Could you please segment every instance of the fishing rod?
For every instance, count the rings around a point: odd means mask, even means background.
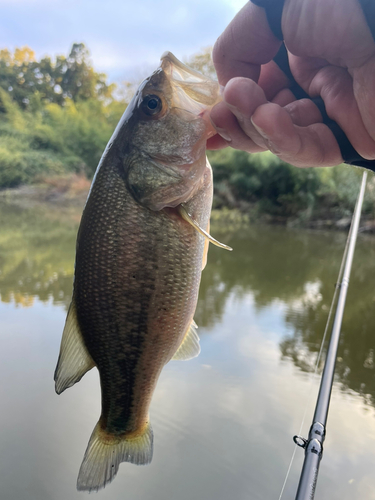
[[[334,321],[325,362],[312,424],[307,439],[298,436],[294,436],[293,441],[299,446],[305,449],[305,456],[295,500],[313,500],[314,498],[318,475],[320,462],[322,458],[323,448],[323,444],[326,433],[326,425],[328,414],[334,374],[339,340],[349,281],[357,237],[367,178],[367,172],[364,172],[360,190],[353,216],[350,230],[348,238],[348,242],[344,269],[341,282],[336,285],[340,289]]]

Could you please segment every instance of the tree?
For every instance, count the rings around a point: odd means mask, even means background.
[[[28,97],[35,91],[37,80],[36,74],[34,70],[35,60],[35,55],[33,51],[29,47],[16,48],[13,54],[7,49],[0,50],[0,86],[11,95],[13,100],[25,107],[28,101]]]
[[[72,47],[71,51],[67,59],[61,57],[57,59],[56,66],[56,81],[60,86],[64,96],[69,97],[75,101],[82,100],[86,100],[90,98],[106,98],[111,97],[115,85],[107,85],[106,80],[106,75],[102,73],[96,73],[89,62],[89,52],[83,43],[75,43]]]
[[[212,47],[205,47],[201,52],[194,54],[188,58],[185,62],[187,65],[201,73],[215,80],[217,80],[216,72],[213,64],[212,57]]]
[[[76,102],[93,98],[101,100],[112,99],[112,94],[115,86],[106,84],[106,74],[95,72],[89,59],[89,52],[83,43],[74,43],[68,57],[59,55],[53,62],[50,57],[44,57],[40,61],[36,61],[34,52],[29,47],[16,48],[13,54],[7,49],[0,50],[0,87],[7,91],[12,97],[23,109],[28,108],[31,97],[37,92],[40,96],[42,101],[64,105],[67,98],[71,99]]]

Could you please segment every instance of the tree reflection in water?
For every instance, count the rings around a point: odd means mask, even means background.
[[[229,296],[239,301],[250,295],[259,312],[277,300],[283,307],[285,323],[293,333],[282,340],[280,346],[282,358],[291,360],[300,369],[307,372],[313,370],[325,326],[346,239],[346,234],[290,230],[280,227],[252,226],[237,230],[212,226],[214,236],[233,247],[233,253],[211,246],[207,265],[202,277],[199,300],[195,319],[200,327],[212,328],[222,318]],[[14,302],[21,306],[32,306],[34,298],[68,306],[71,298],[76,234],[78,225],[78,216],[29,210],[21,210],[0,204],[0,293],[2,302]],[[360,235],[356,251],[340,343],[336,377],[344,391],[351,390],[362,394],[367,403],[375,406],[375,239]]]
[[[216,248],[210,248],[209,263],[202,277],[202,283],[196,318],[198,325],[211,327],[221,317],[224,305],[231,293],[240,300],[247,292],[252,294],[256,307],[259,311],[275,301],[281,301],[285,307],[285,321],[293,333],[280,343],[281,354],[284,359],[291,359],[298,368],[307,372],[314,370],[338,274],[347,234],[337,233],[320,233],[309,231],[293,231],[275,227],[254,227],[235,234],[227,242],[235,249],[231,255]],[[336,378],[344,391],[352,390],[362,395],[367,403],[375,407],[375,238],[361,235],[357,244],[339,348]]]
[[[40,210],[21,210],[5,204],[0,204],[0,293],[2,302],[13,302],[20,306],[32,306],[34,298],[38,298],[42,302],[52,301],[52,303],[69,305],[71,297],[76,233],[78,226],[77,217],[72,218],[65,213],[61,214],[57,211],[50,213],[46,213]]]

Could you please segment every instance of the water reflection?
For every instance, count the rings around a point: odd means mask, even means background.
[[[202,352],[198,358],[187,363],[169,363],[163,371],[151,408],[151,419],[155,434],[155,455],[151,467],[139,468],[124,463],[115,482],[99,496],[105,500],[131,499],[200,498],[220,500],[278,498],[291,453],[291,436],[298,431],[304,408],[302,403],[309,385],[307,379],[319,348],[345,242],[345,235],[337,233],[324,234],[273,227],[255,227],[233,230],[213,226],[212,234],[235,248],[232,254],[211,246],[207,266],[203,274],[196,319],[201,337]],[[97,373],[93,370],[78,384],[59,397],[54,394],[52,377],[67,307],[71,294],[77,217],[34,211],[23,211],[0,206],[0,379],[7,382],[0,386],[0,396],[4,410],[0,416],[0,469],[1,499],[53,500],[83,498],[75,490],[75,480],[89,436],[99,416],[99,386]],[[359,236],[340,347],[337,375],[329,421],[329,441],[319,483],[320,497],[334,500],[375,499],[375,482],[373,478],[375,437],[374,415],[375,397],[375,339],[373,333],[375,322],[375,240]],[[299,470],[297,462],[285,498],[294,498]]]
[[[200,327],[212,328],[222,320],[229,296],[240,301],[250,293],[256,310],[260,311],[276,301],[285,305],[284,320],[293,333],[282,340],[280,346],[282,356],[293,360],[294,364],[304,371],[312,371],[324,329],[345,242],[346,235],[341,233],[320,233],[287,230],[279,227],[253,227],[240,229],[231,233],[214,226],[213,234],[226,241],[235,249],[232,254],[211,246],[208,264],[202,276],[199,301],[195,318]],[[36,298],[42,302],[69,305],[72,287],[75,242],[78,225],[78,217],[67,217],[58,213],[47,214],[37,210],[27,211],[0,204],[0,288],[1,302],[14,302],[17,306],[32,307]],[[350,389],[363,395],[368,403],[375,404],[375,336],[371,335],[375,319],[375,290],[373,278],[375,274],[375,238],[360,236],[357,246],[340,345],[337,374],[343,389]]]
[[[336,378],[340,383],[343,390],[352,390],[362,395],[367,403],[375,405],[375,370],[374,360],[375,338],[374,334],[375,316],[375,289],[374,285],[375,267],[375,249],[374,240],[369,238],[360,238],[356,252],[346,306],[338,356]],[[281,348],[283,355],[291,357],[296,365],[305,370],[311,370],[311,353],[316,353],[319,348],[321,337],[327,318],[328,310],[333,293],[332,285],[335,281],[337,273],[337,264],[334,266],[331,255],[322,269],[321,279],[319,287],[319,301],[301,301],[299,307],[289,307],[284,320],[293,328],[293,335],[284,340],[281,344]],[[340,256],[337,254],[337,263]]]
[[[72,219],[58,212],[49,214],[39,210],[23,210],[4,204],[0,204],[0,293],[2,302],[13,302],[20,306],[29,307],[33,305],[35,297],[44,302],[52,299],[54,303],[68,305],[71,297],[75,242],[78,223],[76,218]]]
[[[201,295],[202,302],[198,306],[197,317],[200,323],[206,326],[219,317],[226,299],[233,291],[239,299],[251,291],[254,296],[256,307],[260,309],[277,300],[292,305],[295,300],[304,298],[306,284],[322,279],[330,288],[335,281],[335,275],[346,236],[337,233],[327,234],[316,234],[309,232],[293,231],[278,227],[252,227],[233,234],[229,241],[235,250],[232,254],[210,247],[209,264],[202,276]]]
[[[232,236],[229,243],[240,258],[211,247],[209,263],[203,275],[199,302],[196,316],[197,324],[213,327],[214,323],[221,320],[223,308],[229,295],[233,293],[239,300],[251,291],[256,309],[261,310],[277,300],[285,305],[285,323],[290,326],[293,333],[282,340],[280,344],[282,355],[291,359],[303,371],[313,370],[327,319],[345,243],[346,235],[339,233],[322,233],[288,231],[282,228],[260,228],[256,227]],[[374,361],[375,337],[372,333],[375,325],[375,238],[360,236],[356,251],[340,344],[337,373],[343,389],[350,389],[364,395],[365,400],[375,405],[375,366]]]

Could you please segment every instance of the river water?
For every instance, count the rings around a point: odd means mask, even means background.
[[[345,234],[312,232],[265,226],[214,228],[212,234],[234,248],[232,253],[211,246],[207,266],[203,274],[196,320],[198,324],[202,351],[199,357],[188,362],[170,362],[163,371],[153,398],[150,415],[155,437],[153,462],[145,468],[123,463],[114,482],[96,495],[102,500],[192,500],[235,500],[278,499],[294,448],[292,436],[299,432],[304,413],[306,417],[302,432],[305,438],[311,422],[319,381],[311,376],[322,337],[345,243]],[[94,368],[80,383],[58,396],[54,392],[53,375],[66,313],[71,295],[77,215],[57,211],[25,210],[2,204],[0,210],[0,500],[74,500],[88,495],[75,490],[76,477],[90,435],[100,413],[99,376]],[[315,498],[335,500],[375,500],[375,238],[359,235],[341,340],[324,452]],[[294,499],[303,458],[303,451],[298,448],[282,499]]]

